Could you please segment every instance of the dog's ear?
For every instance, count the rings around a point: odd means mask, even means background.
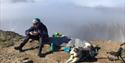
[[[74,52],[78,52],[80,50],[78,48],[74,48]]]

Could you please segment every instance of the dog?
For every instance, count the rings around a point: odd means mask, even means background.
[[[82,55],[81,51],[77,48],[73,48],[70,52],[70,58],[65,62],[68,63],[75,63],[79,61],[82,56]]]

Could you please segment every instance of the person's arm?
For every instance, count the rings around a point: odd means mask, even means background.
[[[25,31],[26,36],[27,35],[31,34],[32,30],[33,32],[33,27],[31,27]]]

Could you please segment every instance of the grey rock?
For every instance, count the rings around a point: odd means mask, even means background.
[[[27,58],[23,59],[24,60],[20,63],[33,63],[33,61],[31,59]]]

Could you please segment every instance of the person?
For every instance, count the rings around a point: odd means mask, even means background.
[[[82,52],[77,48],[72,48],[70,52],[70,58],[65,62],[68,63],[77,63],[82,57]]]
[[[40,41],[39,47],[38,56],[41,57],[44,55],[42,53],[41,55],[43,45],[49,42],[49,39],[47,27],[41,22],[39,18],[35,18],[35,20],[34,18],[32,22],[33,24],[29,29],[25,31],[26,36],[23,42],[17,47],[15,47],[15,49],[20,51],[20,52],[24,51],[22,49],[25,44],[30,40],[28,39],[34,39],[32,40],[36,39]]]

